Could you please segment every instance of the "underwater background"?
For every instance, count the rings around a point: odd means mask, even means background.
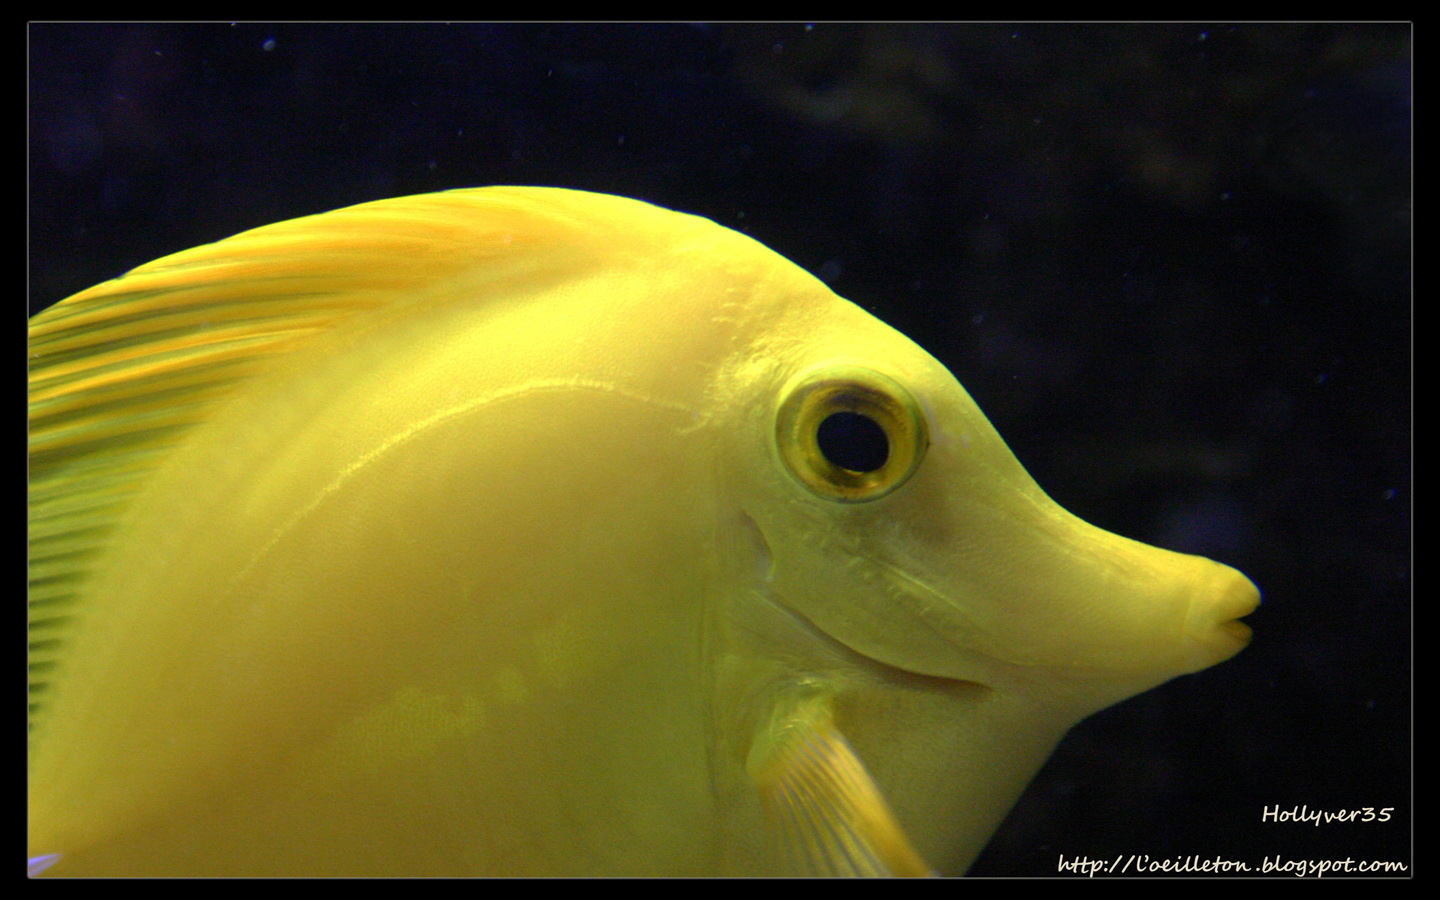
[[[1064,506],[1094,524],[1146,542],[1212,557],[1245,571],[1264,593],[1251,646],[1232,661],[1134,698],[1077,726],[1045,767],[969,873],[976,876],[1055,876],[1060,857],[1233,860],[1258,868],[1266,860],[1411,862],[1411,29],[1409,25],[833,25],[745,25],[29,25],[29,313],[154,258],[263,224],[385,197],[488,184],[551,185],[620,194],[708,217],[759,239],[918,342],[952,369],[1042,487]],[[1389,822],[1264,822],[1264,809],[1318,811],[1394,808]]]

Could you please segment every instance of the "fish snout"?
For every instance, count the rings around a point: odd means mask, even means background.
[[[1056,620],[1067,627],[1053,635],[1045,656],[1027,661],[1042,678],[1050,678],[1051,699],[1064,698],[1085,715],[1182,675],[1192,674],[1230,659],[1248,645],[1252,629],[1238,619],[1254,610],[1261,600],[1257,587],[1237,570],[1212,560],[1124,541],[1121,561],[1113,567],[1100,567],[1098,581],[1080,590],[1072,615]],[[1058,667],[1045,667],[1044,660],[1063,660]],[[1066,633],[1071,637],[1068,648],[1059,641]]]
[[[998,660],[1052,673],[1069,672],[1064,680],[1087,685],[1089,700],[1111,703],[1174,678],[1213,666],[1237,654],[1250,641],[1251,631],[1239,618],[1253,611],[1261,601],[1257,587],[1236,569],[1203,557],[1151,546],[1081,523],[1073,526],[1053,568],[1031,567],[1031,597],[1039,600],[1019,624],[1003,618],[1003,650],[990,654]]]

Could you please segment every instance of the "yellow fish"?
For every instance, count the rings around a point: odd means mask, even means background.
[[[706,220],[622,198],[560,189],[495,187],[391,199],[264,227],[148,264],[45,310],[30,322],[30,856],[51,875],[614,875],[963,873],[1064,732],[1087,714],[1165,681],[1228,659],[1247,642],[1258,590],[1233,568],[1101,532],[1062,510],[1033,482],[953,375],[916,345],[757,242]]]

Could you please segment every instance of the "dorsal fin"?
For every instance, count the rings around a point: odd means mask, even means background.
[[[50,307],[32,318],[29,329],[29,574],[31,697],[30,728],[35,729],[79,595],[119,518],[150,475],[195,426],[207,420],[244,382],[343,322],[379,310],[398,311],[455,296],[459,281],[473,288],[481,282],[556,262],[526,250],[599,225],[591,207],[632,201],[556,189],[480,188],[384,200],[270,225],[153,261]]]

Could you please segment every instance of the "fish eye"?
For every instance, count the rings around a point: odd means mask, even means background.
[[[881,498],[907,481],[921,462],[929,442],[925,418],[912,395],[890,377],[859,366],[827,366],[799,375],[783,393],[776,420],[776,438],[779,454],[792,474],[812,492],[824,498],[844,502],[863,502]]]

